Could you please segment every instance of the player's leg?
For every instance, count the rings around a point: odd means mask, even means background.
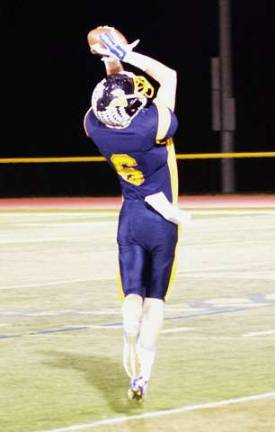
[[[124,368],[127,374],[131,379],[135,377],[139,374],[140,366],[139,359],[137,353],[136,346],[140,330],[140,326],[142,314],[142,307],[143,299],[140,295],[136,294],[130,294],[125,297],[122,308],[123,322],[123,364]]]
[[[144,303],[143,310],[142,319],[140,327],[139,345],[138,349],[141,360],[142,358],[141,366],[141,370],[140,374],[143,376],[146,381],[149,381],[151,374],[151,372],[155,357],[157,341],[163,324],[163,317],[164,303],[162,299],[152,298],[145,298]]]
[[[132,203],[124,202],[122,209],[120,213],[118,233],[119,257],[120,276],[124,300],[122,308],[123,324],[123,365],[126,372],[130,378],[134,378],[138,373],[138,360],[136,350],[136,344],[139,334],[142,311],[142,305],[145,292],[145,287],[143,283],[144,268],[145,262],[145,251],[135,240],[132,235],[133,213],[133,207]]]
[[[124,298],[122,307],[123,325],[123,366],[128,376],[132,379],[138,376],[140,369],[139,359],[137,353],[136,346],[139,334],[143,307],[143,299],[146,288],[144,285],[144,276],[146,253],[141,246],[133,244],[119,244],[119,258],[122,287],[124,294]]]
[[[140,373],[138,377],[132,380],[130,389],[128,394],[130,399],[136,399],[140,400],[144,399],[150,378],[155,358],[158,338],[163,324],[163,315],[164,303],[162,299],[154,298],[144,298],[143,309],[137,351],[140,364]]]
[[[151,278],[150,285],[146,292],[146,297],[143,304],[143,309],[138,346],[138,351],[141,364],[141,371],[139,379],[136,383],[136,386],[141,388],[142,391],[145,392],[150,378],[156,354],[157,342],[163,325],[164,307],[164,302],[171,280],[175,258],[175,250],[177,242],[177,227],[172,224],[167,224],[165,221],[164,228],[166,225],[166,235],[164,243],[161,239],[159,244],[153,249],[151,259]]]

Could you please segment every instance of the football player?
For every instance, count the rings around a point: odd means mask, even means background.
[[[131,44],[122,43],[113,28],[105,26],[106,31],[99,34],[99,43],[91,47],[92,53],[101,56],[106,68],[107,76],[97,84],[92,94],[91,107],[85,115],[84,124],[86,132],[113,169],[117,172],[123,195],[123,203],[120,213],[117,239],[119,248],[119,263],[124,301],[122,308],[124,336],[123,365],[131,381],[128,396],[132,399],[142,400],[146,392],[155,357],[157,340],[163,323],[163,315],[164,301],[174,273],[175,250],[178,238],[178,224],[183,216],[177,207],[178,185],[177,167],[173,142],[172,138],[177,128],[177,119],[174,113],[177,81],[177,72],[156,60],[133,50],[138,41]],[[121,62],[138,68],[159,83],[158,93],[154,96],[154,88],[145,77],[124,70]]]

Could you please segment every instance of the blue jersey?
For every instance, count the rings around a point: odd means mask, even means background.
[[[155,104],[151,104],[150,108],[144,108],[140,112],[132,121],[128,127],[120,129],[107,127],[97,119],[90,109],[85,116],[84,123],[85,129],[88,135],[96,145],[99,151],[106,159],[118,174],[124,199],[129,200],[143,200],[148,195],[162,191],[170,202],[176,202],[178,191],[176,158],[172,138],[176,131],[177,127],[177,120],[175,114],[171,111],[171,117],[170,126],[166,135],[164,144],[157,144],[156,139],[158,124],[158,110]]]

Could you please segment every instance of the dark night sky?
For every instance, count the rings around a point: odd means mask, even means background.
[[[2,102],[6,115],[2,127],[2,143],[0,156],[82,155],[97,154],[96,150],[89,139],[85,137],[82,126],[83,115],[88,107],[92,88],[102,78],[104,71],[103,64],[90,54],[86,41],[86,34],[94,26],[107,24],[119,28],[130,41],[140,37],[139,51],[154,57],[176,69],[178,73],[178,93],[176,110],[180,124],[176,138],[177,152],[204,152],[219,151],[219,133],[211,131],[210,58],[218,55],[218,9],[216,0],[168,1],[158,0],[131,2],[122,0],[109,2],[81,1],[75,2],[18,0],[12,2],[2,1],[1,8],[4,47],[1,54],[2,60],[4,95]],[[274,96],[274,41],[275,9],[273,0],[232,0],[234,94],[237,101],[236,151],[274,151],[275,119]],[[113,176],[108,167],[92,167],[88,164],[80,166],[38,167],[23,166],[15,168],[0,166],[2,183],[9,185],[2,195],[78,194],[118,193],[118,188],[112,188]],[[182,192],[219,191],[219,161],[202,162],[194,161],[180,166],[180,177],[183,181]],[[275,190],[274,160],[255,160],[251,161],[236,161],[238,190]],[[105,181],[101,188],[95,188],[96,176]],[[49,181],[49,177],[59,179],[59,188]],[[37,188],[33,187],[33,177],[37,180]],[[80,181],[70,182],[71,177]]]

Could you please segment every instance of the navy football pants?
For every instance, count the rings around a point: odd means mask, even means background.
[[[125,200],[120,213],[118,232],[119,256],[120,271],[123,291],[125,296],[132,293],[138,294],[144,297],[148,297],[161,299],[165,298],[169,284],[175,256],[175,250],[178,238],[178,226],[166,220],[146,203],[142,200]]]

